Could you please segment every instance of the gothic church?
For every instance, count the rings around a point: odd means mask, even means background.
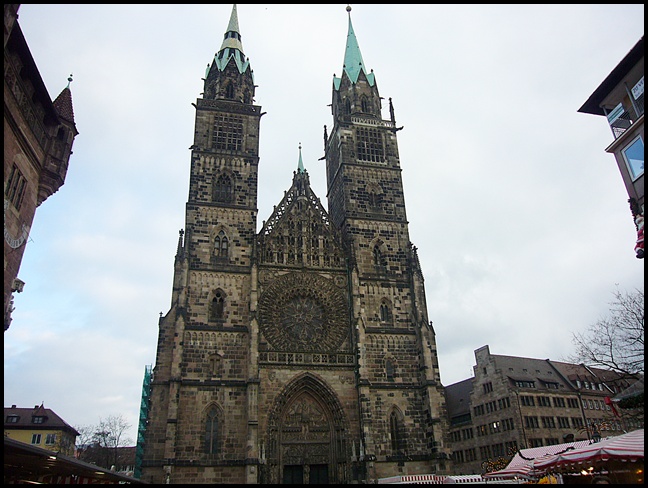
[[[197,99],[185,231],[181,231],[176,254],[171,309],[160,319],[156,361],[151,384],[148,422],[144,437],[142,480],[154,483],[361,483],[395,475],[450,472],[450,462],[445,444],[445,400],[439,374],[434,331],[428,319],[422,271],[409,236],[397,143],[397,128],[390,99],[390,119],[383,120],[376,76],[365,68],[349,12],[347,41],[342,74],[332,80],[332,130],[324,132],[328,210],[313,192],[301,156],[285,195],[257,233],[257,196],[261,107],[253,104],[255,85],[249,59],[244,53],[235,5],[221,46],[206,74],[202,98]]]

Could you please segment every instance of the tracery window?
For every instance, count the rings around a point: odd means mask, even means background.
[[[213,455],[217,454],[218,450],[218,413],[216,408],[212,408],[207,414],[205,426],[205,453],[209,455]]]
[[[229,247],[229,242],[225,233],[222,229],[215,238],[214,247],[214,255],[216,258],[225,259],[228,257]]]
[[[381,251],[380,244],[376,244],[373,248],[373,258],[374,264],[379,271],[383,271],[386,269],[387,263],[386,259]]]
[[[232,191],[233,187],[231,178],[225,174],[221,174],[216,181],[214,185],[213,196],[213,200],[216,202],[231,203],[233,199],[232,196]]]
[[[221,290],[217,290],[211,302],[210,313],[210,317],[211,321],[223,319],[224,315],[224,308],[225,294]]]
[[[369,112],[369,105],[367,99],[363,97],[361,101],[361,109],[363,113],[365,113]]]
[[[390,323],[391,321],[391,311],[388,304],[386,302],[382,302],[380,306],[380,321],[383,323]]]

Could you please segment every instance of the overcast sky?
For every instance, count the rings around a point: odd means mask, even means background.
[[[644,33],[644,4],[630,5],[352,5],[351,18],[366,66],[374,71],[381,96],[385,98],[382,118],[389,119],[387,98],[393,98],[400,155],[411,241],[417,248],[424,273],[429,317],[435,327],[442,383],[446,386],[471,377],[475,349],[488,344],[493,354],[562,360],[573,353],[572,335],[606,315],[614,290],[644,289],[643,262],[635,258],[633,248],[636,237],[625,189],[613,155],[604,152],[613,137],[605,118],[576,112]],[[20,271],[25,291],[16,295],[12,326],[4,335],[4,406],[31,407],[42,402],[74,426],[91,425],[110,415],[122,414],[132,425],[128,433],[135,444],[144,367],[155,362],[159,314],[169,312],[178,231],[184,228],[196,99],[200,96],[205,68],[220,47],[230,17],[231,5],[21,5],[18,19],[51,98],[56,98],[73,72],[71,88],[78,132],[64,186],[38,209]],[[323,126],[332,127],[331,103],[333,74],[341,75],[348,23],[345,5],[269,5],[238,5],[243,47],[254,71],[257,104],[262,106],[259,176],[258,229],[291,184],[300,145],[314,191],[326,202]]]

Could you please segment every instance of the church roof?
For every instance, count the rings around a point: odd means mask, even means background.
[[[365,66],[350,17],[351,7],[347,5],[347,11],[349,15],[347,40],[344,59],[343,72],[346,73],[352,83],[356,83],[358,79],[360,72],[364,72],[370,86],[373,86],[375,82],[373,71],[368,73]],[[334,77],[334,85],[336,90],[340,88],[341,78]]]

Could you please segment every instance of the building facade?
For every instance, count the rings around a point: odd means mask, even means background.
[[[4,432],[5,436],[17,441],[60,453],[69,456],[75,456],[75,441],[79,433],[52,410],[38,404],[32,408],[21,408],[13,405],[4,409]]]
[[[390,99],[389,120],[381,116],[382,105],[374,73],[366,70],[349,14],[347,44],[342,75],[332,80],[332,129],[324,132],[328,210],[313,192],[300,150],[293,176],[282,199],[257,233],[257,196],[261,107],[254,104],[255,82],[249,60],[244,54],[235,5],[224,38],[205,77],[203,95],[197,102],[186,225],[178,240],[171,308],[160,320],[156,362],[152,376],[142,464],[142,480],[157,483],[336,483],[361,482],[399,474],[444,473],[450,470],[449,452],[444,443],[446,429],[445,400],[439,374],[434,331],[428,319],[423,279],[416,251],[409,238],[397,141],[397,127]]]
[[[637,233],[637,242],[633,243],[636,257],[640,259],[644,258],[644,237],[643,233],[644,217],[644,41],[643,36],[592,94],[578,111],[606,117],[611,129],[614,140],[605,150],[614,155],[628,195],[631,214]]]
[[[18,21],[19,4],[4,4],[4,218],[4,330],[9,329],[13,308],[13,293],[22,291],[24,283],[17,277],[37,208],[64,184],[74,139],[78,133],[75,125],[71,92],[68,84],[54,101],[51,100],[25,40]]]
[[[632,383],[610,371],[557,361],[491,354],[488,345],[475,350],[474,377],[446,386],[447,408],[450,422],[449,439],[456,473],[483,473],[503,468],[511,457],[520,449],[538,447],[580,440],[593,440],[597,438],[618,435],[626,431],[642,428],[643,424],[613,405],[612,398]]]

